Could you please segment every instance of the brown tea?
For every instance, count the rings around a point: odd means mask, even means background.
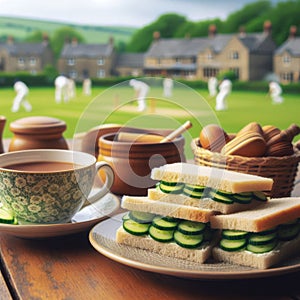
[[[28,162],[9,165],[4,167],[6,169],[14,170],[18,171],[37,172],[49,172],[62,171],[66,171],[71,170],[79,166],[70,162],[44,161],[40,161],[38,162]]]

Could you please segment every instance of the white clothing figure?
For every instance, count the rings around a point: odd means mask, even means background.
[[[91,95],[91,89],[92,83],[90,78],[85,78],[83,81],[83,94],[89,96]]]
[[[224,78],[219,87],[219,93],[217,94],[216,101],[216,105],[215,109],[218,111],[225,110],[227,109],[227,103],[226,99],[227,97],[230,93],[232,88],[232,84],[230,80],[226,78]]]
[[[146,109],[146,103],[145,99],[148,93],[150,88],[149,87],[147,84],[141,81],[135,79],[131,79],[129,82],[129,85],[133,87],[136,93],[136,97],[138,102],[138,111],[145,111]]]
[[[170,98],[172,95],[173,85],[173,81],[172,79],[167,77],[168,78],[164,78],[163,83],[163,95],[168,98]]]
[[[208,81],[208,88],[209,94],[211,98],[215,97],[217,95],[217,91],[218,81],[216,77],[210,77]]]
[[[29,92],[29,90],[27,86],[24,82],[20,81],[16,81],[14,85],[14,89],[17,94],[15,98],[14,97],[13,105],[11,111],[14,112],[18,112],[21,104],[24,107],[27,112],[29,112],[32,110],[32,106],[31,105],[27,99],[27,96]]]
[[[62,98],[64,102],[68,102],[69,100],[69,87],[68,89],[69,79],[66,77],[61,75],[56,78],[54,83],[55,85],[55,100],[58,104],[59,103],[62,101]]]
[[[76,84],[74,80],[72,79],[68,79],[68,93],[69,99],[72,99],[76,97]]]
[[[280,86],[277,82],[274,81],[269,83],[269,93],[272,99],[272,103],[275,104],[279,104],[283,102],[283,97],[281,96],[282,92],[282,90]]]

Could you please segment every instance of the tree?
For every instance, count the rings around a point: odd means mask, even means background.
[[[160,31],[160,36],[166,38],[174,36],[176,31],[182,24],[186,23],[186,18],[182,16],[175,14],[166,14],[161,16],[154,22],[142,28],[135,32],[127,46],[127,51],[132,52],[142,52],[147,50],[151,43],[153,38],[153,33],[156,31]]]
[[[83,36],[71,27],[62,27],[54,32],[52,37],[50,43],[52,47],[55,57],[58,57],[60,54],[64,45],[66,42],[70,42],[74,39],[75,39],[79,42],[77,43],[81,43],[85,42]]]

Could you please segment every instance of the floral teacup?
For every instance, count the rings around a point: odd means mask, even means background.
[[[12,210],[20,224],[37,223],[37,224],[62,223],[69,222],[72,217],[76,214],[86,201],[92,203],[100,199],[108,193],[114,179],[114,175],[110,166],[104,162],[97,162],[95,157],[87,153],[67,150],[49,149],[37,149],[33,150],[18,151],[5,153],[0,155],[0,201]],[[106,181],[97,193],[90,197],[89,196],[93,186],[96,174],[102,168],[106,174]]]

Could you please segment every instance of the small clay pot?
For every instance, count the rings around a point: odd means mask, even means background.
[[[117,141],[117,133],[102,135],[99,140],[99,152],[98,161],[105,161],[113,168],[115,177],[111,192],[120,195],[128,195],[143,196],[147,195],[147,190],[155,185],[156,182],[150,178],[151,170],[155,167],[159,167],[163,165],[177,162],[186,161],[184,153],[184,137],[180,136],[171,142],[158,143],[124,142]],[[167,132],[161,132],[161,135],[165,136]],[[99,176],[103,178],[103,173]]]
[[[66,129],[66,124],[64,121],[54,118],[43,116],[33,116],[16,120],[10,124],[10,129],[14,135],[10,141],[8,152],[15,151],[31,149],[63,149],[67,150],[68,146],[66,141],[63,136],[63,133]]]

